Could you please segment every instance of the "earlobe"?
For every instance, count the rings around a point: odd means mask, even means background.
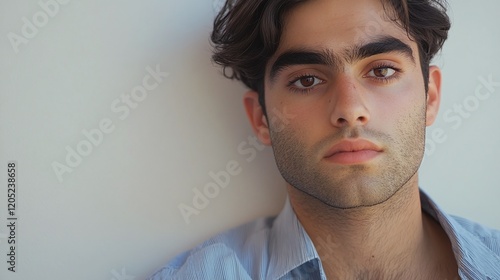
[[[271,143],[268,122],[266,117],[264,114],[259,102],[258,93],[254,91],[250,91],[245,94],[243,100],[244,106],[250,123],[254,132],[260,141],[265,145],[271,146]]]
[[[441,70],[436,66],[429,66],[429,80],[427,96],[426,122],[426,126],[432,125],[436,119],[438,114],[441,97]]]

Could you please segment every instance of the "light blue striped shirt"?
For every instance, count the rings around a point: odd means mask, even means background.
[[[316,248],[300,223],[287,199],[285,206],[277,217],[260,219],[216,236],[206,241],[197,247],[176,257],[149,279],[153,280],[166,279],[204,279],[253,280],[262,279],[271,280],[278,279],[282,280],[295,279],[326,279],[317,250],[334,250],[334,246],[330,246],[328,239],[321,242]],[[500,280],[500,231],[491,229],[465,219],[446,214],[421,190],[421,201],[423,210],[435,218],[446,232],[451,242],[458,265],[461,279],[491,279]]]

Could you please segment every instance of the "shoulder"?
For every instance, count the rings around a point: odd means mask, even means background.
[[[269,236],[274,218],[262,218],[250,223],[248,223],[215,236],[207,240],[196,247],[179,255],[174,258],[161,269],[148,279],[152,280],[167,279],[255,279],[262,278],[260,274],[265,273],[268,259],[268,253]]]
[[[464,235],[473,240],[482,244],[488,248],[491,252],[500,257],[500,230],[493,229],[478,223],[469,220],[464,218],[451,215],[451,217],[460,227],[458,234]],[[471,246],[474,244],[470,244]]]
[[[452,246],[459,269],[460,279],[500,279],[500,267],[497,266],[500,262],[500,231],[488,227],[467,219],[447,214],[421,190],[421,200],[423,210],[435,218],[440,224],[448,236]]]
[[[467,219],[453,215],[448,214],[441,209],[423,190],[420,190],[422,209],[436,219],[441,225],[446,232],[451,241],[454,246],[455,251],[460,253],[464,256],[477,253],[485,256],[489,256],[494,260],[500,260],[500,231],[488,227]]]
[[[480,224],[461,217],[450,216],[450,221],[453,225],[454,242],[452,239],[452,244],[459,266],[459,270],[462,279],[500,279],[500,268],[498,265],[500,262],[500,231],[492,229]]]

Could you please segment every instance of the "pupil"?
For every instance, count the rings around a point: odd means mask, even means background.
[[[385,77],[388,73],[388,69],[386,68],[378,68],[380,69],[375,69],[375,75],[379,77]]]
[[[301,79],[301,85],[305,87],[309,87],[313,85],[314,83],[314,78],[312,77],[305,77]]]

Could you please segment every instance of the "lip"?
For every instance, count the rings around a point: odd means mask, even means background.
[[[325,159],[334,163],[347,165],[354,164],[360,164],[368,161],[376,157],[382,153],[382,149],[378,146],[368,140],[360,139],[354,140],[344,140],[339,142],[329,149],[325,156]]]

